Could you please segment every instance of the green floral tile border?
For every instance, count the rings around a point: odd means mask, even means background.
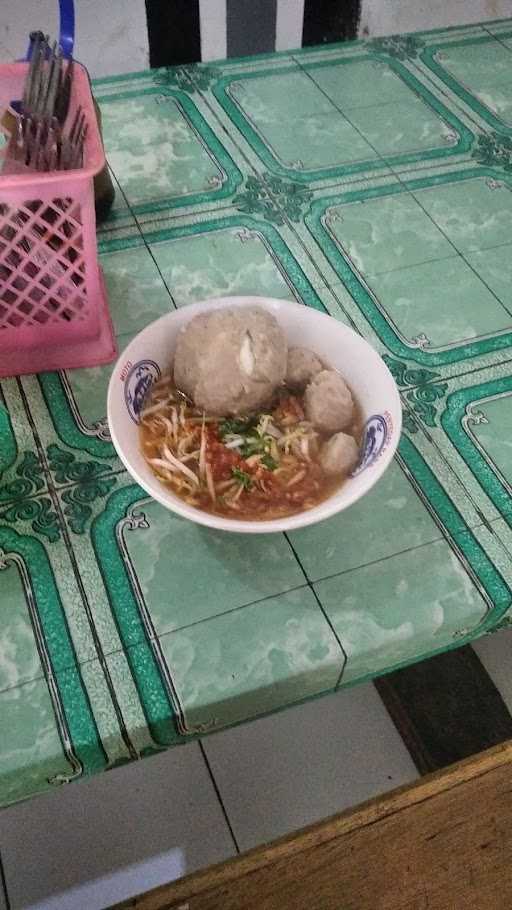
[[[262,62],[277,69],[286,66],[287,62],[295,58],[314,57],[328,54],[335,55],[341,52],[345,54],[360,53],[361,48],[373,48],[373,41],[377,42],[377,47],[382,47],[383,40],[388,42],[386,52],[401,59],[405,59],[398,43],[398,38],[408,46],[411,38],[418,42],[419,37],[428,41],[431,37],[451,39],[466,38],[481,36],[487,28],[508,30],[512,24],[512,19],[499,19],[486,22],[484,26],[474,24],[445,27],[414,33],[389,36],[385,39],[358,39],[348,42],[333,42],[326,46],[313,46],[275,52],[257,54],[250,57],[233,57],[213,63],[200,63],[129,72],[113,76],[98,77],[93,80],[94,93],[99,95],[113,86],[125,87],[131,85],[135,86],[146,81],[161,80],[161,84],[169,84],[189,92],[208,91],[212,78],[216,78],[219,72],[242,66],[249,69],[260,66]]]
[[[0,571],[10,565],[17,566],[26,594],[27,602],[43,672],[48,688],[65,757],[70,766],[70,774],[56,783],[70,779],[83,773],[91,773],[105,766],[107,760],[98,733],[96,724],[78,667],[77,656],[69,634],[69,629],[59,593],[45,547],[37,538],[21,534],[13,528],[0,525]],[[18,506],[20,510],[29,502],[34,506],[39,500],[30,500]]]
[[[43,397],[59,438],[69,446],[93,457],[117,459],[115,450],[111,442],[106,418],[102,418],[94,427],[87,427],[81,416],[75,401],[68,381],[64,373],[47,373],[38,375],[37,379],[39,383]]]
[[[180,695],[174,683],[172,665],[168,664],[141,592],[137,593],[138,580],[123,543],[124,528],[146,527],[143,502],[148,497],[137,485],[132,484],[110,495],[105,510],[93,521],[92,538],[96,556],[116,619],[123,643],[154,740],[161,745],[178,740],[192,732],[203,733],[205,729],[193,730],[181,704]],[[487,614],[476,627],[456,636],[455,646],[468,641],[502,621],[511,604],[510,589],[486,551],[477,527],[471,528],[467,519],[453,502],[433,469],[425,460],[416,442],[404,435],[400,444],[400,458],[409,479],[446,537],[451,547],[487,605]],[[446,470],[442,478],[446,483]],[[446,644],[438,650],[446,650]]]
[[[179,712],[179,702],[172,679],[167,670],[149,614],[145,608],[142,617],[139,611],[144,602],[142,597],[136,598],[134,591],[138,583],[135,574],[128,575],[129,560],[123,558],[122,530],[125,523],[133,529],[145,520],[143,513],[137,507],[141,500],[147,499],[147,494],[137,485],[132,483],[117,491],[110,496],[102,513],[95,519],[91,531],[91,538],[104,585],[115,613],[116,621],[123,645],[153,739],[160,745],[167,745],[180,740],[179,730],[183,730],[184,722]]]
[[[479,422],[480,418],[479,405],[507,394],[512,394],[512,375],[501,378],[493,378],[453,392],[447,396],[445,407],[441,419],[443,429],[501,516],[512,526],[512,489],[497,467],[481,448],[471,431],[471,425]]]
[[[426,370],[421,382],[412,387],[406,392],[404,425],[413,438],[420,428],[426,432],[442,458],[462,484],[467,503],[472,503],[484,522],[495,522],[498,518],[512,526],[511,487],[508,479],[492,458],[479,443],[473,428],[487,421],[481,410],[487,403],[510,397],[512,393],[511,362],[475,371],[441,382],[436,381]],[[387,361],[398,380],[419,379],[418,375],[401,377],[396,371],[394,364]]]

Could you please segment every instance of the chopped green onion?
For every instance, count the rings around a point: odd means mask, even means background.
[[[219,425],[219,433],[222,438],[229,435],[242,435],[255,428],[259,419],[254,417],[248,417],[250,418],[228,419],[223,420]]]
[[[270,454],[265,454],[261,459],[261,464],[269,470],[274,471],[278,467],[278,463]]]
[[[244,489],[249,490],[252,486],[253,481],[250,475],[246,472],[237,467],[233,467],[231,472],[233,477]]]

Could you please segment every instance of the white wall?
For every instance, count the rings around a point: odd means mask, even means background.
[[[145,5],[144,0],[75,0],[76,33],[75,57],[85,64],[93,77],[143,69],[149,66],[149,57]],[[17,59],[25,55],[28,35],[31,30],[40,28],[54,38],[58,38],[58,0],[0,0],[0,62]]]
[[[87,66],[92,77],[142,69],[148,66],[149,55],[144,0],[75,0],[76,14],[76,57]],[[362,0],[360,35],[377,36],[399,32],[441,27],[503,17],[512,16],[512,0]],[[29,31],[39,27],[57,38],[58,20],[58,0],[0,0],[0,62],[18,58],[24,54]],[[219,9],[226,0],[201,0],[201,12]],[[286,6],[303,5],[303,0],[287,0]],[[290,16],[290,22],[294,22],[296,17]],[[297,45],[301,36],[295,36]],[[285,16],[280,29],[285,26]]]
[[[396,33],[478,22],[482,20],[490,20],[512,16],[512,0],[362,0],[360,36],[378,36]]]

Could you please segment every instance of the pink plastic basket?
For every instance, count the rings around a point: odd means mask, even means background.
[[[75,170],[9,175],[1,173],[3,161],[0,151],[0,377],[50,370],[97,365],[114,360],[116,347],[107,305],[104,285],[97,257],[93,178],[104,167],[105,159],[87,73],[81,65],[75,64],[68,122],[72,122],[76,107],[80,104],[87,118],[88,128],[84,151],[84,167]],[[6,109],[10,100],[21,97],[27,63],[0,65],[0,112]]]

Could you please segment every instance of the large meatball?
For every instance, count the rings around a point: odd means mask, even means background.
[[[323,365],[315,353],[308,349],[300,347],[289,348],[285,383],[288,387],[299,391],[303,391],[312,378],[318,373],[324,369]]]
[[[287,345],[285,337],[276,319],[267,310],[256,307],[213,310],[193,318],[179,334],[174,361],[174,378],[176,386],[190,397],[197,407],[214,416],[240,415],[256,410],[269,403],[276,389],[284,380],[287,360]]]
[[[318,429],[327,433],[331,433],[346,429],[350,424],[353,418],[354,405],[350,390],[340,374],[333,370],[323,370],[315,376],[306,389],[304,399],[306,418]]]
[[[357,443],[353,437],[342,432],[338,432],[329,439],[322,447],[319,458],[321,466],[328,475],[347,474],[354,468],[357,463],[359,454]]]

